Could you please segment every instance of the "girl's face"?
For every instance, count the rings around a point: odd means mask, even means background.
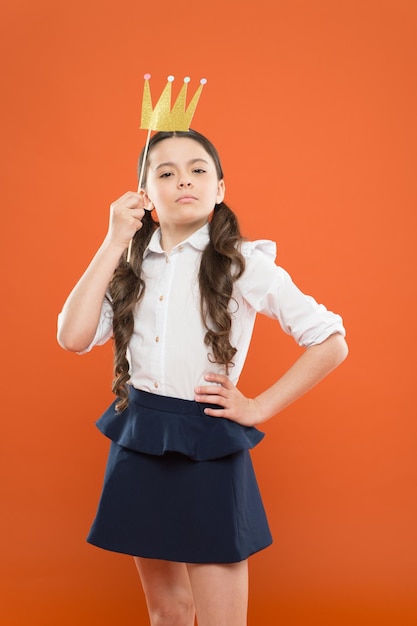
[[[223,180],[218,180],[215,165],[212,158],[198,141],[185,137],[171,137],[161,141],[153,147],[148,157],[146,185],[146,193],[156,210],[161,229],[167,228],[178,227],[191,233],[205,224],[215,205],[223,200],[225,188]]]

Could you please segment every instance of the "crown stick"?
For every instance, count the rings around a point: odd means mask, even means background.
[[[144,150],[143,158],[139,177],[138,188],[138,194],[142,188],[142,184],[146,160],[150,141],[151,129],[149,128],[148,130],[146,142]],[[129,242],[126,259],[127,263],[130,263],[131,253],[132,249],[133,237]]]
[[[149,129],[147,134],[147,138],[144,151],[141,167],[138,185],[138,192],[141,190],[142,186],[146,160],[149,146],[151,131],[151,129]]]

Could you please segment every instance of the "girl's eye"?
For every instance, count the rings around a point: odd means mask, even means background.
[[[167,178],[173,175],[172,174],[171,172],[165,172],[160,175],[160,178]]]
[[[200,168],[197,168],[192,171],[195,173],[205,173],[205,170]]]

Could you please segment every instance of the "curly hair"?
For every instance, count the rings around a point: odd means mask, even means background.
[[[229,305],[233,291],[233,284],[242,274],[245,268],[244,258],[240,251],[240,244],[243,240],[236,214],[222,201],[215,206],[209,225],[209,241],[202,255],[199,271],[200,306],[203,323],[206,330],[205,343],[211,350],[209,357],[211,362],[223,364],[227,374],[232,363],[236,350],[230,343],[232,320]],[[144,252],[158,224],[149,211],[145,211],[141,229],[135,235],[132,242],[130,262],[126,262],[126,252],[122,255],[109,286],[109,290],[113,311],[114,371],[112,390],[117,395],[116,411],[122,411],[128,406],[128,389],[127,384],[130,378],[127,354],[128,345],[134,329],[134,309],[144,294],[145,284],[142,275],[142,264]],[[173,136],[190,138],[201,144],[214,161],[218,180],[223,180],[223,173],[218,153],[214,146],[206,137],[191,129],[187,131],[161,132],[155,134],[149,142],[148,155],[157,143]],[[139,170],[141,169],[145,154],[143,149],[139,159]],[[146,186],[146,166],[143,185]]]

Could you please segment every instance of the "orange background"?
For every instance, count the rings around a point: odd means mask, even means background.
[[[8,626],[130,625],[147,623],[144,601],[131,558],[91,548],[84,540],[96,508],[108,445],[93,423],[110,401],[111,345],[80,358],[60,350],[55,339],[56,317],[67,295],[106,233],[109,203],[127,190],[136,188],[136,157],[147,133],[138,129],[144,72],[153,74],[152,89],[159,94],[168,74],[192,77],[191,88],[204,76],[208,80],[192,125],[213,139],[223,158],[229,203],[238,213],[247,237],[275,239],[279,246],[279,260],[302,289],[344,316],[350,348],[350,358],[318,388],[264,426],[267,436],[253,456],[275,540],[272,547],[251,559],[250,625],[255,626],[404,626],[417,623],[416,484],[416,244],[417,3],[413,0],[270,0],[194,3],[184,0],[141,3],[136,0],[2,0],[0,23],[1,69],[2,320],[1,535],[0,622]],[[241,389],[248,395],[256,394],[280,375],[299,351],[271,320],[259,319]]]

